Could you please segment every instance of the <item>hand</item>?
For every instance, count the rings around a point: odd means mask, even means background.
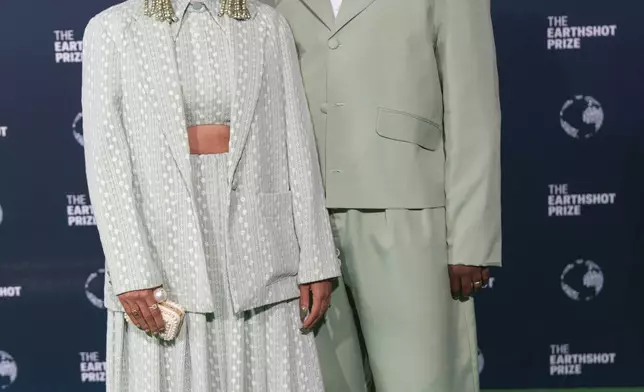
[[[449,265],[448,268],[452,298],[456,300],[466,301],[475,293],[482,288],[486,287],[490,276],[489,268],[476,266],[456,265]]]
[[[157,335],[165,330],[165,325],[160,311],[157,306],[157,302],[154,296],[155,287],[151,289],[139,290],[124,293],[118,296],[119,300],[133,323],[139,328],[143,330],[147,333],[151,333]]]
[[[324,315],[330,306],[330,301],[332,289],[332,282],[328,280],[308,284],[300,285],[300,308],[302,311],[302,317],[303,329],[308,330],[317,324],[324,316]]]

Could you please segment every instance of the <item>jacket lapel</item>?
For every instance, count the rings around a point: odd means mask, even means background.
[[[303,3],[309,8],[311,12],[315,14],[320,21],[330,30],[334,30],[335,23],[336,23],[331,4],[330,0],[302,0]]]
[[[339,12],[334,24],[333,33],[335,34],[373,3],[376,0],[343,0],[342,4],[340,8]],[[330,4],[330,0],[311,0],[314,1],[325,1]],[[408,0],[397,0],[402,3]]]
[[[142,69],[147,64],[147,69],[141,70],[143,76],[151,87],[152,99],[148,104],[158,118],[161,130],[187,188],[192,196],[191,164],[189,158],[189,148],[187,134],[187,128],[184,110],[182,92],[179,79],[176,59],[175,44],[172,38],[173,34],[170,24],[156,21],[151,18],[144,17],[138,19],[142,37],[138,41],[141,53],[145,54],[140,64]]]
[[[230,31],[230,45],[229,50],[233,58],[232,81],[231,134],[229,153],[230,155],[229,174],[228,178],[231,183],[243,152],[249,133],[260,91],[264,64],[264,47],[263,43],[265,37],[252,19],[247,21],[237,21],[229,19]],[[250,13],[254,15],[253,9]]]
[[[150,84],[155,99],[149,103],[158,117],[161,130],[165,137],[173,158],[191,195],[193,194],[186,122],[181,88],[178,74],[175,47],[171,25],[145,17],[138,17],[141,37],[138,41],[140,51],[146,55],[141,65],[147,65],[150,71],[155,70],[159,75],[154,75],[148,72],[142,74],[151,76],[147,80]],[[264,63],[264,36],[252,19],[248,21],[236,21],[228,18],[227,23],[230,27],[229,51],[233,65],[231,70],[232,86],[230,160],[228,177],[231,182],[241,158],[248,136],[260,90]],[[256,17],[257,11],[254,5],[248,4],[252,17]]]

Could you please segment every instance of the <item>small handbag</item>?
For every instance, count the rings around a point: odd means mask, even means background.
[[[165,324],[165,328],[163,332],[156,336],[161,339],[167,341],[174,340],[178,335],[182,326],[185,314],[185,310],[181,306],[174,302],[167,300],[167,296],[165,292],[162,288],[155,289],[155,298],[159,301],[156,306],[160,312]],[[124,316],[127,322],[135,325],[127,313]]]

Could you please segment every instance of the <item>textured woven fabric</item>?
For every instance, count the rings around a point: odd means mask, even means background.
[[[89,191],[106,259],[106,308],[123,311],[116,294],[163,285],[171,299],[193,312],[212,313],[214,307],[196,206],[186,129],[188,125],[182,82],[179,76],[175,24],[160,22],[143,14],[143,0],[128,0],[104,11],[90,21],[84,35],[83,86],[83,108],[86,166]],[[239,312],[299,297],[298,284],[330,279],[339,275],[340,271],[324,201],[324,194],[313,132],[292,35],[285,19],[270,7],[250,0],[251,20],[238,21],[225,17],[211,20],[227,23],[229,59],[232,63],[220,77],[230,75],[232,98],[230,118],[231,134],[229,160],[225,182],[227,235],[228,257],[227,281],[235,311]],[[178,6],[174,8],[180,18],[183,10]]]
[[[323,392],[313,336],[299,333],[298,284],[338,277],[339,269],[324,198],[313,134],[292,37],[284,19],[271,8],[250,2],[251,20],[240,22],[216,16],[217,0],[204,0],[206,11],[183,0],[172,1],[179,22],[171,25],[143,16],[143,0],[128,0],[101,13],[89,23],[84,36],[83,101],[87,179],[105,255],[107,272],[105,304],[108,309],[107,392]],[[162,285],[167,289],[169,298],[187,308],[186,320],[177,340],[165,344],[125,323],[117,294]],[[230,153],[199,157],[189,155],[186,128],[190,125],[231,121]]]
[[[226,226],[223,211],[226,207],[226,193],[220,191],[226,184],[227,155],[191,156],[193,179],[206,254],[208,272],[215,309],[213,314],[187,313],[185,323],[177,339],[169,343],[160,341],[125,323],[120,312],[109,312],[108,327],[107,392],[324,392],[313,337],[299,333],[298,300],[287,301],[238,314],[234,313],[226,279],[227,264],[225,242]]]
[[[228,43],[229,26],[230,18],[218,16],[219,0],[200,1],[174,0],[175,8],[183,17],[173,27],[176,38],[177,66],[182,92],[187,126],[207,124],[225,124],[230,122],[232,97],[231,82],[233,77],[231,56]]]

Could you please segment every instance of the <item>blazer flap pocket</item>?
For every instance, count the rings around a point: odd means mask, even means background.
[[[380,108],[378,112],[377,128],[376,131],[382,137],[403,142],[412,143],[429,150],[435,150],[439,146],[442,136],[442,132],[439,125],[429,120],[403,112]]]

